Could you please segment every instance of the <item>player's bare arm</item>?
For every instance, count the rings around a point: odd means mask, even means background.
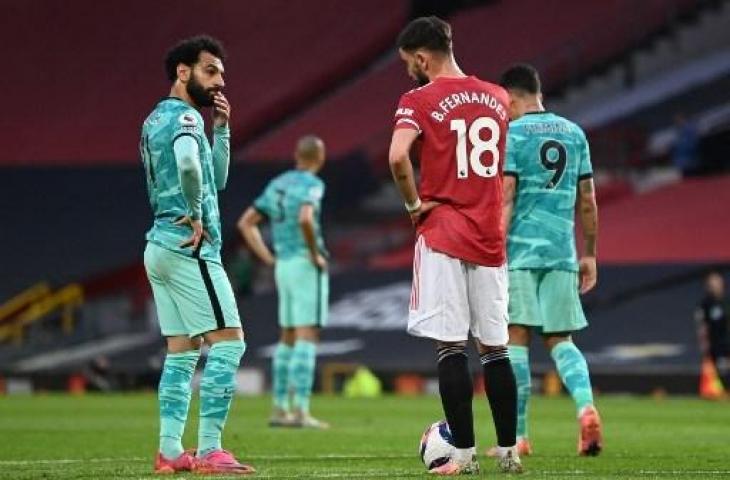
[[[517,179],[513,176],[509,175],[505,175],[503,179],[503,202],[502,217],[501,221],[503,230],[505,234],[509,231],[513,210],[516,193]]]
[[[299,226],[308,249],[312,263],[317,267],[321,269],[327,269],[327,262],[323,255],[319,251],[317,244],[314,214],[314,206],[310,204],[306,204],[301,207],[299,215]]]
[[[267,265],[272,267],[275,263],[275,258],[274,256],[263,240],[259,227],[264,218],[262,214],[258,212],[255,208],[249,207],[240,218],[237,224],[238,229],[249,247],[260,260]]]
[[[578,198],[579,206],[579,214],[583,232],[584,240],[584,254],[581,258],[579,263],[580,277],[580,289],[581,293],[586,293],[596,286],[597,279],[596,250],[598,223],[597,203],[596,203],[594,183],[592,177],[579,181],[579,194]]]
[[[415,177],[409,152],[418,135],[418,131],[411,129],[396,129],[393,134],[390,148],[389,159],[390,169],[397,187],[405,203],[413,224],[417,224],[421,217],[440,203],[432,201],[422,202],[419,197],[415,181]]]

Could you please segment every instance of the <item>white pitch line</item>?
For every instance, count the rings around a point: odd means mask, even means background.
[[[416,454],[411,455],[399,454],[367,454],[361,455],[339,454],[301,455],[288,455],[244,455],[243,458],[247,460],[359,460],[382,459],[396,459],[419,458]],[[78,459],[49,459],[27,460],[0,460],[0,466],[6,465],[9,466],[18,465],[47,464],[51,465],[58,464],[91,463],[133,462],[151,462],[153,458],[137,457],[128,457],[124,458],[100,458]]]
[[[428,473],[425,471],[420,473],[410,472],[398,472],[378,470],[373,472],[329,473],[323,473],[321,474],[309,472],[306,474],[306,478],[336,479],[339,478],[392,478],[417,477],[422,477]],[[250,477],[254,479],[278,479],[303,478],[302,474],[271,474],[269,475],[258,472]],[[160,476],[150,476],[148,477],[135,477],[136,480],[158,480]],[[224,474],[215,476],[217,479],[236,478],[242,478],[239,476],[228,476]]]
[[[414,455],[388,455],[369,454],[361,455],[335,454],[323,454],[321,455],[254,455],[246,456],[245,460],[357,460],[418,458]],[[75,464],[80,463],[151,462],[151,458],[139,457],[121,457],[119,458],[58,459],[16,460],[0,460],[0,466],[19,466]],[[308,478],[363,478],[367,477],[384,478],[399,476],[421,476],[421,473],[409,472],[397,472],[380,469],[366,471],[342,473],[320,473],[312,472],[308,473]],[[638,470],[634,472],[614,472],[618,474],[630,474],[640,476],[673,475],[699,475],[722,476],[730,475],[730,470]],[[540,471],[532,470],[531,473],[547,476],[581,476],[591,473],[583,470],[554,470]],[[257,474],[255,478],[299,478],[300,474]],[[143,478],[158,478],[156,477],[139,477]]]
[[[99,458],[77,459],[48,459],[26,460],[0,460],[0,466],[5,465],[11,466],[16,465],[22,465],[45,464],[53,465],[62,464],[85,463],[100,463],[123,462],[151,461],[150,459],[138,457],[131,457],[127,458]]]
[[[362,454],[358,455],[346,454],[331,454],[309,455],[243,455],[243,457],[247,459],[264,460],[305,460],[309,459],[320,460],[358,460],[381,459],[405,459],[409,458],[418,459],[418,455],[415,453],[413,454]]]

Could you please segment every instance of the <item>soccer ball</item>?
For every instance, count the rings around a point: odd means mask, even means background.
[[[446,420],[442,420],[429,426],[422,435],[420,443],[419,451],[422,461],[428,470],[438,467],[448,462],[451,458],[455,449],[451,433],[448,424]]]

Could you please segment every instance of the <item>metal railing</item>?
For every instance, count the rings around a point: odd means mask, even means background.
[[[72,332],[75,321],[75,312],[84,302],[83,288],[78,284],[70,284],[54,292],[50,288],[47,284],[41,283],[27,290],[0,306],[0,342],[12,341],[16,344],[22,343],[25,331],[27,327],[44,319],[56,312],[60,312],[62,330],[66,335]]]

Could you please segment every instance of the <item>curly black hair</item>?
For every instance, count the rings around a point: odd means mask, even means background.
[[[450,53],[452,48],[451,26],[443,20],[435,16],[420,17],[413,20],[405,27],[399,35],[397,41],[397,47],[407,52],[412,52],[422,48],[433,52]]]
[[[177,66],[181,63],[192,67],[198,61],[200,53],[205,51],[222,60],[225,60],[225,51],[220,41],[208,35],[199,35],[181,41],[168,51],[165,60],[165,68],[168,79],[173,83],[177,78]]]

